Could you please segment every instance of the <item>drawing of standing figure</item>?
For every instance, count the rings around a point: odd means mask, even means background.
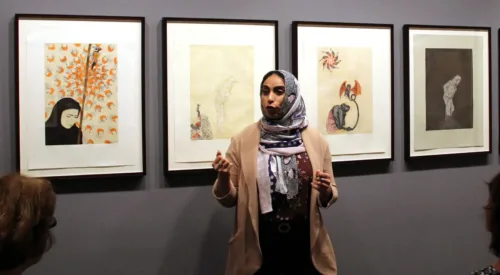
[[[450,117],[451,117],[455,109],[453,102],[453,99],[457,90],[459,84],[461,80],[461,76],[457,75],[444,84],[443,88],[444,94],[443,93],[443,98],[445,105],[445,120],[446,120]]]
[[[231,94],[231,91],[236,81],[233,77],[229,77],[218,87],[216,96],[215,97],[215,106],[217,114],[217,131],[221,131],[225,116],[225,104]]]
[[[474,92],[473,54],[472,49],[466,49],[426,48],[425,53],[425,127],[426,131],[434,131],[464,129],[472,129],[474,126]]]

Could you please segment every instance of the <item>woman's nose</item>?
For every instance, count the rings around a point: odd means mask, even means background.
[[[276,96],[271,92],[268,97],[268,102],[274,102],[275,101],[274,97]]]

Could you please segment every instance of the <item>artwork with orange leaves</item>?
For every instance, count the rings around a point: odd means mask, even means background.
[[[46,124],[45,135],[46,145],[100,144],[110,144],[118,142],[118,109],[117,69],[118,59],[116,45],[112,44],[91,44],[89,52],[89,44],[83,43],[66,44],[48,43],[45,47],[45,117]],[[88,57],[88,69],[86,73]]]

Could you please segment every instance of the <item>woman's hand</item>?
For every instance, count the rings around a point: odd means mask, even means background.
[[[218,149],[215,160],[212,162],[212,166],[218,173],[218,180],[219,184],[218,195],[220,197],[222,197],[229,193],[231,189],[230,182],[230,169],[232,165],[226,158],[222,156],[221,152]]]
[[[221,152],[218,149],[215,160],[212,162],[212,166],[217,172],[222,173],[229,173],[230,169],[232,166],[232,165],[226,158],[222,156]]]
[[[331,181],[330,174],[317,170],[316,173],[315,177],[312,182],[312,187],[319,191],[321,199],[325,198],[326,199],[329,197],[332,191],[331,188]]]

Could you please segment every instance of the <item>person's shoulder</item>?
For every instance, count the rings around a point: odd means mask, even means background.
[[[306,134],[309,135],[310,138],[317,142],[326,143],[327,143],[327,141],[323,134],[321,134],[319,130],[317,128],[310,125],[308,125],[307,128],[304,129],[304,133],[308,133]]]
[[[244,127],[242,130],[232,137],[233,140],[240,140],[244,139],[244,138],[252,135],[253,134],[260,132],[260,121],[258,121]]]
[[[307,132],[309,133],[307,134],[316,135],[321,135],[321,134],[317,128],[310,125],[310,124],[302,131]]]
[[[329,146],[329,144],[325,137],[317,128],[313,127],[311,125],[307,125],[309,126],[303,130],[303,139],[305,134],[307,136],[306,138],[311,142],[307,143],[311,146],[315,147],[318,152],[323,152],[324,150],[328,150]]]

